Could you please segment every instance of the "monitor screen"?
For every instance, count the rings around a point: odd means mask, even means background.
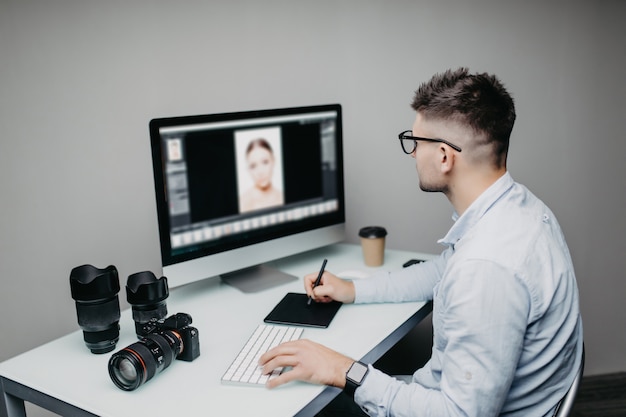
[[[150,123],[150,133],[163,273],[172,287],[217,275],[234,280],[252,272],[245,280],[252,280],[252,287],[239,287],[244,291],[273,285],[282,281],[276,275],[263,278],[258,267],[270,261],[343,240],[345,216],[344,204],[341,106],[337,104],[329,105],[153,119]]]

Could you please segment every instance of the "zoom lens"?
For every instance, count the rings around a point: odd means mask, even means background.
[[[82,265],[71,270],[70,277],[70,283],[72,298],[75,299],[78,323],[83,331],[83,335],[86,346],[95,354],[107,353],[113,350],[119,338],[119,327],[120,311],[118,293],[120,289],[117,269],[112,265],[102,270],[91,265]]]
[[[164,319],[167,314],[167,309],[166,300],[169,294],[167,279],[166,277],[157,278],[152,272],[148,271],[131,274],[128,278],[126,288],[127,300],[132,307],[132,315],[135,322],[136,335],[140,337],[149,333],[151,331],[145,326],[152,321]]]
[[[124,390],[131,391],[136,389],[159,373],[166,369],[182,350],[182,339],[176,331],[166,330],[156,334],[146,335],[143,339],[115,353],[110,359],[108,365],[109,374],[115,385]]]

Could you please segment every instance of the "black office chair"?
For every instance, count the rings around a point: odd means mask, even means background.
[[[563,398],[559,403],[554,413],[553,417],[568,417],[572,409],[583,373],[584,369],[585,357],[585,350],[583,344],[583,348],[580,366],[577,374],[572,384],[567,392]]]

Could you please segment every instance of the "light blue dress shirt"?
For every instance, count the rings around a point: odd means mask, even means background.
[[[384,273],[368,279],[355,281],[356,303],[395,302],[432,299],[434,339],[431,360],[415,373],[409,385],[372,368],[361,386],[356,390],[355,401],[371,416],[551,416],[555,406],[570,386],[580,363],[582,348],[582,324],[579,312],[578,293],[571,257],[560,227],[552,212],[525,187],[517,183],[507,173],[488,189],[460,216],[455,216],[455,223],[440,243],[447,247],[438,258],[392,273]]]

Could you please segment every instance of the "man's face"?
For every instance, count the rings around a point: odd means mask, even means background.
[[[417,145],[414,152],[410,155],[416,160],[416,168],[418,175],[420,188],[424,191],[429,192],[441,192],[446,193],[448,190],[448,185],[445,176],[441,174],[440,165],[442,157],[440,144],[426,141],[417,141]],[[441,137],[438,127],[441,123],[430,122],[423,118],[418,112],[412,128],[413,136],[429,138],[437,138]]]

